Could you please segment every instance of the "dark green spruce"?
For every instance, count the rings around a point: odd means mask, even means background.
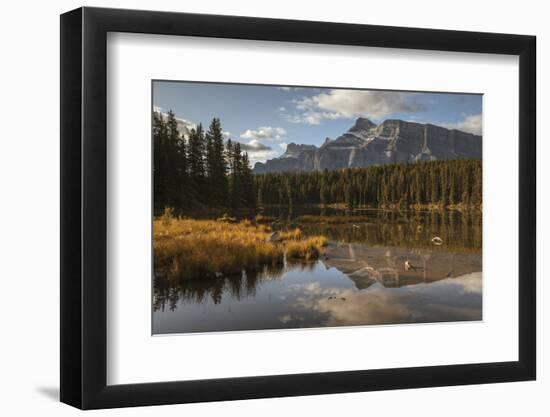
[[[371,166],[370,167],[345,169],[335,171],[274,173],[255,175],[255,181],[259,203],[263,205],[301,205],[305,204],[326,205],[344,205],[349,208],[358,207],[374,207],[403,208],[429,206],[447,207],[452,206],[462,206],[466,208],[480,208],[482,201],[482,160],[468,159]]]
[[[166,115],[153,111],[154,181],[154,214],[159,214],[167,207],[172,207],[178,212],[199,211],[206,207],[225,208],[233,210],[256,208],[256,189],[247,153],[241,151],[240,144],[229,140],[224,144],[222,127],[219,118],[213,118],[206,133],[200,124],[190,131],[188,137],[184,138],[178,130],[175,114],[171,111]]]
[[[406,164],[381,165],[332,171],[275,173],[252,175],[248,154],[242,151],[240,143],[229,139],[225,145],[220,119],[213,118],[206,133],[200,124],[185,138],[179,133],[174,113],[170,111],[166,116],[153,112],[154,176],[154,210],[157,215],[166,207],[173,207],[177,212],[197,211],[207,207],[227,210],[254,209],[258,206],[273,205],[341,205],[348,208],[361,207],[401,208],[445,207],[482,208],[482,161],[474,159],[424,162]]]

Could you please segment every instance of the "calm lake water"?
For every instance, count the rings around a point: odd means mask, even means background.
[[[268,210],[265,214],[277,217],[274,229],[290,226],[299,226],[306,235],[323,234],[329,238],[329,245],[325,255],[315,262],[305,263],[287,263],[277,270],[267,269],[259,273],[208,280],[190,281],[176,287],[161,287],[155,284],[153,304],[153,334],[243,330],[249,330],[416,323],[482,320],[482,299],[481,214],[463,214],[456,212],[433,213],[423,212],[390,212],[378,210],[357,210],[352,212],[312,209],[290,210],[282,208]],[[334,223],[330,220],[343,215],[350,216],[345,222]],[[434,245],[430,240],[437,235],[444,241],[441,245]],[[315,221],[310,217],[305,220],[304,215],[325,216]],[[405,267],[406,260],[413,266],[410,270]]]

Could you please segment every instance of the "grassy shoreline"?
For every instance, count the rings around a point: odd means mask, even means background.
[[[265,267],[282,265],[285,259],[292,260],[316,260],[327,245],[327,239],[323,236],[304,237],[300,229],[281,230],[273,236],[270,227],[247,219],[239,221],[227,217],[216,220],[200,220],[174,217],[169,210],[154,220],[153,227],[154,237],[153,241],[155,274],[158,279],[183,280],[206,278],[214,278],[219,276],[240,274],[244,271],[250,272],[259,270]]]
[[[445,211],[474,212],[482,212],[483,210],[482,204],[476,205],[467,205],[462,203],[454,204],[445,204],[438,202],[439,203],[419,204],[414,204],[402,205],[396,204],[374,205],[370,204],[364,205],[355,205],[351,207],[344,203],[318,204],[295,204],[290,207],[295,208],[317,208],[321,209],[325,208],[329,209],[346,210],[352,211],[359,210],[386,211],[393,211],[397,212],[402,211]],[[289,204],[265,204],[260,208],[288,208]]]

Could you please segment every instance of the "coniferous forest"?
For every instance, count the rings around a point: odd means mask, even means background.
[[[168,206],[180,212],[195,211],[203,206],[233,211],[267,205],[344,205],[348,208],[361,207],[406,208],[444,207],[482,208],[482,160],[451,160],[375,166],[318,172],[294,172],[253,175],[247,152],[242,152],[239,141],[224,141],[220,119],[213,118],[206,132],[200,124],[184,139],[178,131],[177,121],[172,110],[165,117],[158,112],[153,113],[154,167],[154,213],[160,213]]]
[[[344,205],[349,208],[370,206],[374,207],[409,208],[430,206],[447,207],[480,208],[482,203],[482,160],[449,160],[404,164],[384,165],[320,172],[267,174],[255,176],[258,204],[297,205],[303,204]]]
[[[251,169],[247,153],[241,151],[240,143],[229,140],[224,144],[220,119],[213,118],[206,133],[201,124],[191,130],[186,141],[179,133],[174,113],[170,111],[166,117],[157,112],[153,112],[154,172],[154,205],[155,213],[159,213],[167,207],[171,207],[180,212],[190,211],[194,208],[204,206],[236,210],[242,208],[256,208],[256,192]]]

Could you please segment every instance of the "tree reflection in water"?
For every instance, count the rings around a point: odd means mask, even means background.
[[[428,248],[432,250],[479,252],[482,247],[482,217],[480,212],[464,212],[452,211],[430,212],[404,212],[372,210],[350,212],[342,223],[332,223],[329,217],[319,217],[319,222],[311,222],[312,216],[305,217],[309,222],[300,222],[300,215],[291,222],[310,234],[322,234],[337,242],[345,243],[349,242],[360,243],[365,243],[371,246],[385,246],[417,248]],[[445,244],[441,246],[435,246],[430,240],[436,236],[440,237]]]
[[[177,307],[177,303],[182,300],[193,303],[201,304],[209,300],[216,304],[220,304],[224,294],[238,300],[248,297],[254,297],[258,286],[267,281],[278,280],[282,278],[284,273],[284,266],[272,266],[261,271],[249,272],[244,272],[240,275],[229,276],[212,279],[183,281],[176,284],[164,284],[167,280],[159,280],[155,282],[154,288],[153,311],[164,311],[167,307],[170,311],[174,311]],[[311,268],[306,263],[303,268]]]
[[[439,212],[404,212],[373,210],[359,210],[352,212],[326,209],[323,214],[317,209],[307,211],[279,208],[265,214],[276,217],[272,229],[299,227],[305,235],[326,235],[330,241],[327,250],[319,261],[307,263],[290,263],[240,275],[201,280],[184,280],[178,283],[155,282],[153,299],[154,325],[153,333],[308,327],[318,326],[475,320],[481,319],[482,224],[481,213]],[[476,287],[479,292],[465,291],[463,283]],[[442,245],[434,245],[431,240],[436,236],[441,237]],[[415,268],[406,268],[406,261]],[[318,286],[319,292],[311,291]]]

